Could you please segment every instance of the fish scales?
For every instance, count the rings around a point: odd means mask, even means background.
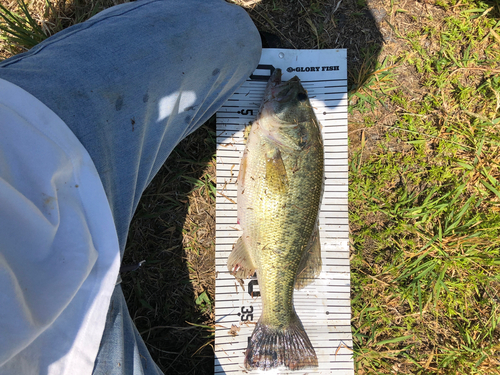
[[[266,158],[257,154],[268,145],[264,144],[249,147],[253,152],[247,153],[247,165],[255,164],[255,168],[247,167],[246,178],[250,178],[252,182],[245,182],[245,190],[243,194],[248,203],[244,212],[239,215],[240,223],[245,229],[245,233],[248,237],[248,244],[256,262],[262,299],[264,307],[263,315],[265,320],[274,324],[285,321],[293,307],[291,302],[295,278],[302,255],[302,249],[307,245],[316,222],[321,191],[319,190],[323,176],[322,169],[321,146],[315,149],[311,148],[302,160],[291,155],[283,160],[287,171],[297,170],[289,183],[289,188],[286,194],[272,194],[266,182]],[[268,312],[272,307],[280,307],[278,311]],[[254,155],[256,160],[252,160]]]
[[[266,369],[283,366],[293,369],[317,366],[317,357],[292,304],[294,287],[304,287],[319,273],[321,262],[317,221],[323,185],[323,145],[319,125],[305,91],[296,77],[287,82],[281,83],[281,72],[278,68],[272,75],[265,92],[262,106],[257,120],[253,123],[241,163],[238,181],[238,219],[243,231],[228,260],[228,269],[238,278],[251,277],[256,270],[262,301],[262,314],[252,335],[245,357],[245,366],[249,369],[257,368]]]

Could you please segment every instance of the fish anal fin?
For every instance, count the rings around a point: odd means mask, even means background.
[[[273,192],[281,193],[282,194],[287,192],[288,188],[288,179],[286,170],[281,154],[280,150],[278,148],[274,148],[274,149],[268,152],[266,156],[266,184],[269,189]]]
[[[250,277],[254,275],[256,268],[246,247],[241,236],[233,247],[233,249],[228,258],[228,262],[227,264],[229,272],[234,276],[239,279],[245,279]]]
[[[313,282],[315,278],[319,276],[322,267],[320,239],[318,225],[316,224],[306,249],[302,257],[301,262],[299,265],[298,271],[295,283],[295,289],[301,289]]]

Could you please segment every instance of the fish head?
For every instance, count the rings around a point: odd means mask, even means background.
[[[283,146],[290,146],[294,149],[301,149],[307,140],[308,127],[315,123],[315,116],[307,92],[302,85],[299,78],[296,76],[285,82],[281,82],[281,69],[276,69],[271,76],[265,89],[264,98],[260,111],[259,121],[264,132],[271,138],[275,140],[279,143],[288,143]]]
[[[264,100],[262,104],[261,111],[262,115],[269,116],[286,123],[290,123],[307,121],[310,116],[311,107],[307,92],[303,87],[299,78],[295,76],[287,82],[281,82],[281,69],[275,69],[267,85],[264,95]]]

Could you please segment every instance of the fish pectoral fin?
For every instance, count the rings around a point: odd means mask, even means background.
[[[280,133],[280,134],[275,136],[281,146],[290,152],[297,151],[301,151],[303,148],[304,138],[306,135],[295,134],[297,135],[293,137],[288,135],[284,133]],[[298,128],[300,124],[296,122],[297,128]]]
[[[245,279],[250,277],[254,275],[256,268],[246,247],[243,240],[241,236],[233,247],[233,249],[228,258],[228,262],[227,264],[229,272],[234,276],[239,279]]]
[[[322,267],[320,239],[318,225],[316,224],[306,249],[302,257],[299,267],[295,283],[295,289],[301,289],[313,282],[315,278],[319,276]]]
[[[269,189],[273,192],[282,193],[286,193],[288,189],[288,179],[286,170],[281,154],[280,150],[277,148],[272,149],[274,150],[268,152],[266,156],[266,184]]]

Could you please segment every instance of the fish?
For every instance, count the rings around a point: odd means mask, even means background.
[[[283,367],[293,370],[318,366],[317,356],[303,325],[294,308],[293,299],[294,288],[300,289],[314,281],[321,271],[321,249],[318,228],[318,217],[323,188],[324,174],[324,150],[320,126],[306,91],[296,76],[285,82],[281,81],[282,73],[280,69],[275,69],[267,84],[258,116],[252,124],[240,164],[237,186],[237,218],[242,230],[242,235],[235,244],[228,258],[228,271],[239,280],[251,277],[256,273],[262,301],[262,313],[249,340],[245,354],[244,365],[247,370],[257,369],[266,370]]]

